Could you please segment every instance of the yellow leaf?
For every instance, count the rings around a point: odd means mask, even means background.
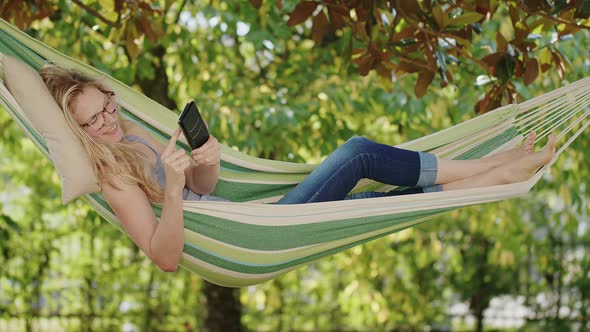
[[[462,26],[477,22],[483,18],[485,16],[481,14],[476,12],[465,12],[465,13],[450,20],[449,25]]]
[[[447,13],[445,13],[442,9],[440,5],[436,5],[438,6],[433,7],[432,12],[434,19],[438,25],[441,30],[449,23],[449,19]]]
[[[551,64],[552,62],[552,56],[550,51],[548,48],[544,48],[541,52],[539,58],[540,64]]]
[[[497,52],[506,52],[507,50],[508,43],[502,34],[503,33],[497,32],[496,38],[497,46]]]
[[[136,58],[139,52],[139,50],[138,45],[134,42],[137,37],[137,30],[135,26],[135,24],[127,24],[126,26],[125,37],[125,45],[128,53],[131,58],[134,59]]]

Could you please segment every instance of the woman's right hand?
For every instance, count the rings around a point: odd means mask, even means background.
[[[175,149],[176,142],[182,129],[178,128],[171,137],[164,151],[161,156],[162,163],[164,168],[166,180],[166,191],[170,193],[181,193],[185,185],[185,171],[190,165],[190,161],[184,149]]]

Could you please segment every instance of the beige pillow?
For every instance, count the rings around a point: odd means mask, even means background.
[[[43,135],[53,163],[61,177],[62,187],[62,203],[65,204],[81,195],[99,191],[99,187],[88,156],[81,143],[67,125],[63,113],[51,95],[40,76],[34,69],[14,57],[0,54],[2,64],[4,83],[34,126]]]

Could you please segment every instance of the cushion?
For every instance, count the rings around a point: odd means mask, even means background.
[[[88,156],[80,141],[67,125],[62,111],[51,95],[37,71],[14,57],[0,54],[0,60],[3,73],[4,84],[14,97],[32,124],[42,135],[48,148],[51,160],[61,177],[62,189],[62,203],[65,204],[79,196],[90,193],[99,191],[99,187]]]

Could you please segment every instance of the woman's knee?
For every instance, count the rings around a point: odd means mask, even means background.
[[[347,140],[344,144],[346,146],[350,148],[361,148],[369,144],[373,143],[372,141],[362,136],[353,136]]]
[[[353,136],[347,140],[344,144],[339,147],[340,152],[346,152],[347,154],[356,155],[367,152],[369,149],[369,145],[374,144],[371,140],[361,136]]]
[[[351,136],[346,142],[346,143],[355,144],[361,144],[367,142],[365,141],[369,141],[370,140],[362,136]]]
[[[348,155],[357,155],[362,152],[366,150],[366,145],[369,140],[363,137],[359,136],[353,136],[347,140],[344,144],[340,145],[337,150],[339,154],[345,153]]]

